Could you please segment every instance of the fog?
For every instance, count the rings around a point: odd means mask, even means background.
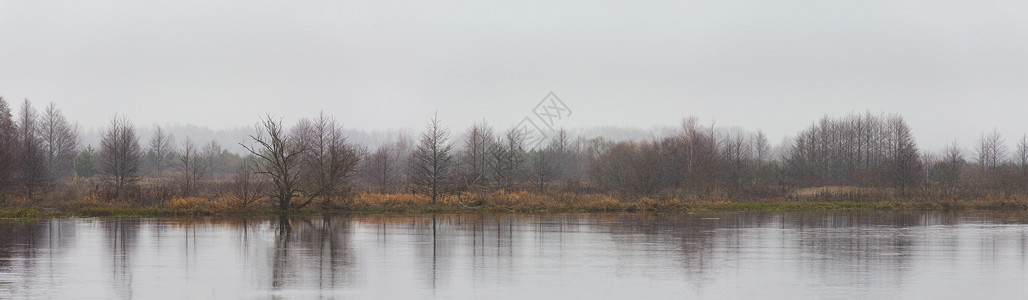
[[[997,129],[1012,142],[1028,130],[1023,120],[1028,92],[1028,3],[1021,1],[647,1],[525,1],[494,3],[455,1],[289,1],[100,1],[2,2],[0,6],[0,93],[13,103],[29,97],[39,108],[52,100],[88,132],[105,125],[114,114],[124,114],[143,129],[158,124],[226,131],[252,127],[267,112],[291,122],[323,110],[339,118],[346,127],[369,132],[419,130],[435,110],[447,126],[459,131],[484,118],[500,129],[518,124],[552,90],[575,112],[559,125],[584,131],[608,126],[641,129],[674,127],[690,114],[710,123],[753,131],[763,129],[773,142],[796,133],[821,116],[868,112],[900,113],[908,120],[922,148],[933,151],[954,140],[969,146],[982,131]]]

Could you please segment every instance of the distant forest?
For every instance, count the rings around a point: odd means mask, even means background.
[[[429,116],[426,126],[414,136],[396,135],[390,141],[372,146],[353,142],[333,116],[323,113],[288,124],[273,115],[262,117],[242,145],[244,152],[226,150],[226,145],[170,134],[158,126],[149,139],[142,141],[134,124],[123,116],[115,116],[100,133],[98,146],[84,146],[79,131],[53,103],[38,111],[28,99],[17,107],[0,97],[0,203],[11,201],[60,201],[84,195],[145,205],[158,204],[179,197],[234,197],[243,205],[262,204],[283,209],[343,203],[357,193],[427,195],[434,203],[438,198],[461,194],[524,191],[541,194],[576,193],[599,193],[622,197],[648,197],[654,199],[717,199],[748,200],[781,197],[799,189],[830,186],[874,189],[881,194],[938,199],[973,199],[990,196],[1028,194],[1028,139],[1022,136],[1012,149],[997,131],[982,133],[976,143],[965,148],[955,143],[938,153],[920,150],[908,125],[900,115],[867,113],[823,118],[802,129],[775,151],[764,134],[722,130],[687,117],[676,132],[648,140],[613,141],[600,137],[586,138],[558,129],[539,147],[528,147],[529,134],[515,128],[497,129],[483,121],[455,135],[437,116]]]

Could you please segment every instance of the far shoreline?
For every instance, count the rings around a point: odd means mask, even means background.
[[[248,208],[217,206],[184,206],[160,205],[141,207],[112,203],[69,203],[53,205],[34,205],[0,208],[0,220],[29,220],[68,217],[101,217],[124,218],[173,217],[204,217],[208,216],[229,217],[262,216],[372,215],[379,214],[404,215],[455,214],[552,214],[575,213],[679,213],[720,212],[905,212],[932,211],[1028,211],[1028,199],[1004,199],[942,200],[935,201],[907,200],[856,201],[823,199],[802,201],[781,199],[746,201],[660,201],[645,198],[634,200],[603,200],[578,203],[551,203],[537,202],[515,205],[500,205],[486,204],[471,206],[456,204],[396,205],[376,205],[346,208],[308,208],[281,210],[268,207]]]

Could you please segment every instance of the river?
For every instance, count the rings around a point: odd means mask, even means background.
[[[82,299],[234,299],[238,298],[487,299],[1007,299],[1028,297],[1028,214],[975,212],[862,213],[750,213],[472,215],[375,215],[294,217],[133,219],[67,218],[34,221],[0,220],[0,299],[43,298]]]

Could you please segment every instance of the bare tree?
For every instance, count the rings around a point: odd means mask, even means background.
[[[1015,154],[1015,158],[1017,166],[1017,180],[1018,186],[1021,192],[1025,192],[1028,191],[1028,134],[1024,134],[1017,145],[1017,149]]]
[[[320,198],[330,203],[335,199],[350,192],[349,178],[356,172],[360,157],[364,151],[357,145],[349,143],[343,133],[341,125],[332,117],[327,115],[322,112],[315,118],[301,120],[293,131],[294,141],[303,144],[301,148],[308,149],[300,155],[301,169],[300,186],[305,200],[299,207],[307,206],[315,200]]]
[[[273,196],[278,202],[279,209],[283,210],[288,209],[293,198],[300,194],[300,157],[306,150],[303,144],[296,142],[289,136],[285,134],[281,121],[276,121],[268,114],[256,127],[256,134],[250,136],[255,145],[241,145],[256,157],[256,173],[270,179],[275,189]]]
[[[450,141],[450,132],[442,126],[436,113],[429,121],[422,136],[413,153],[411,162],[412,170],[410,179],[412,184],[427,192],[431,198],[434,206],[438,197],[448,192],[451,187],[455,163],[452,153],[453,145]]]
[[[892,165],[892,179],[893,185],[903,191],[909,187],[922,185],[924,177],[924,166],[922,163],[920,154],[910,130],[905,121],[900,116],[896,115],[888,119],[889,131],[891,135],[892,146],[890,151],[891,155],[890,161]]]
[[[62,113],[52,101],[46,108],[42,116],[40,132],[42,137],[43,147],[48,172],[52,177],[61,178],[73,175],[74,169],[74,161],[77,154],[76,150],[78,146],[78,135],[77,128],[69,123]]]
[[[568,180],[572,179],[573,170],[577,167],[577,161],[574,154],[572,142],[570,134],[563,128],[556,131],[547,148],[551,152],[550,154],[556,177],[555,179]]]
[[[464,189],[472,190],[480,187],[487,182],[489,170],[489,151],[493,147],[494,139],[493,129],[483,121],[472,126],[468,133],[464,142],[464,146],[459,158],[460,162],[459,176]]]
[[[174,137],[168,133],[159,126],[156,126],[154,134],[149,141],[149,147],[148,151],[150,162],[157,178],[163,177],[163,171],[171,165],[174,148]]]
[[[597,137],[582,141],[583,147],[581,154],[582,162],[581,171],[585,177],[593,177],[593,171],[597,169],[597,165],[601,163],[601,160],[605,153],[609,152],[616,144],[601,137]],[[684,164],[675,164],[678,166],[684,166]],[[681,178],[675,178],[676,180]]]
[[[639,184],[643,182],[652,182],[644,176],[640,176],[637,161],[640,156],[638,147],[636,143],[630,141],[614,143],[609,149],[600,153],[598,159],[591,166],[590,176],[599,188],[606,190],[618,191],[626,193],[645,193],[650,187],[646,184]]]
[[[998,130],[994,129],[991,133],[983,133],[980,135],[976,149],[977,159],[977,163],[987,170],[996,168],[1004,162],[1006,155],[1006,149],[1005,141]]]
[[[400,180],[400,176],[398,167],[399,163],[396,159],[396,151],[393,144],[387,144],[381,146],[371,153],[365,161],[362,168],[362,172],[368,185],[375,188],[380,193],[388,193]]]
[[[723,166],[721,169],[724,174],[724,179],[727,186],[731,188],[734,192],[738,192],[749,182],[748,178],[752,175],[751,163],[752,149],[743,136],[737,133],[734,137],[730,135],[726,136],[724,145],[722,150]]]
[[[534,150],[527,155],[529,163],[529,167],[528,174],[532,182],[536,187],[539,192],[543,192],[547,185],[551,183],[559,177],[559,170],[556,164],[557,150],[548,148],[542,149]]]
[[[755,162],[754,178],[756,186],[766,186],[776,182],[778,171],[778,164],[772,154],[771,146],[766,136],[762,131],[758,131],[753,138],[753,157],[756,161]]]
[[[1017,149],[1015,153],[1015,159],[1018,166],[1023,169],[1028,167],[1028,134],[1022,136],[1022,139],[1018,142]]]
[[[763,163],[769,161],[771,157],[771,147],[766,136],[762,131],[758,131],[754,137],[753,142],[754,157],[758,162]]]
[[[199,150],[191,138],[187,137],[183,143],[182,147],[175,166],[177,173],[176,179],[180,188],[181,196],[193,196],[198,192],[203,181],[208,172],[207,160],[203,158]]]
[[[412,137],[406,134],[400,134],[395,139],[392,146],[393,153],[397,168],[396,169],[397,181],[398,185],[404,185],[399,189],[404,190],[408,190],[406,185],[410,183],[409,179],[413,170],[410,166],[412,162],[414,149],[416,144]]]
[[[1002,184],[1002,171],[1000,167],[1006,162],[1006,149],[1005,140],[997,130],[993,129],[992,133],[982,133],[977,142],[976,152],[977,156],[977,163],[984,173],[984,185],[988,188],[1000,188]]]
[[[205,176],[213,180],[216,173],[225,173],[225,163],[222,156],[224,151],[219,143],[214,140],[212,140],[204,146],[200,155],[206,168],[206,172]]]
[[[20,149],[18,149],[19,175],[22,186],[26,195],[30,199],[34,199],[37,192],[42,186],[47,185],[50,181],[50,177],[47,173],[46,163],[44,155],[43,143],[40,138],[40,125],[37,112],[32,106],[29,100],[26,98],[19,113],[19,127]]]
[[[18,133],[17,125],[14,120],[10,106],[4,98],[0,96],[0,200],[4,200],[9,191],[13,187],[16,174],[17,164],[18,143],[17,139]]]
[[[254,176],[257,171],[257,166],[253,156],[245,157],[237,167],[232,179],[232,193],[239,201],[241,208],[245,210],[251,205],[256,203],[260,199],[263,186],[263,182]]]
[[[491,160],[493,172],[493,180],[498,188],[511,189],[514,185],[520,181],[524,174],[524,167],[526,151],[525,146],[526,133],[516,128],[511,128],[502,136],[497,138],[491,154]]]
[[[932,168],[931,174],[933,179],[938,181],[940,186],[945,190],[951,191],[955,191],[960,184],[961,175],[964,171],[967,165],[963,152],[958,143],[954,142],[945,148],[940,159]]]
[[[567,131],[563,127],[562,129],[557,130],[550,142],[548,146],[549,148],[558,153],[564,153],[569,152],[571,138]]]
[[[920,160],[922,168],[920,174],[924,176],[921,181],[926,187],[930,187],[934,179],[931,173],[933,167],[937,165],[940,161],[940,157],[935,153],[928,151],[921,152],[921,156]]]
[[[127,118],[116,116],[111,120],[108,128],[103,133],[101,138],[100,157],[100,172],[115,184],[118,197],[122,196],[127,186],[134,184],[137,180],[142,157],[142,152],[136,132],[134,127]]]
[[[720,148],[720,141],[717,136],[714,124],[707,128],[700,127],[698,121],[694,116],[682,121],[682,147],[681,155],[683,156],[680,160],[683,165],[683,171],[682,186],[694,193],[708,193],[713,191],[718,181],[717,173],[721,159]]]

